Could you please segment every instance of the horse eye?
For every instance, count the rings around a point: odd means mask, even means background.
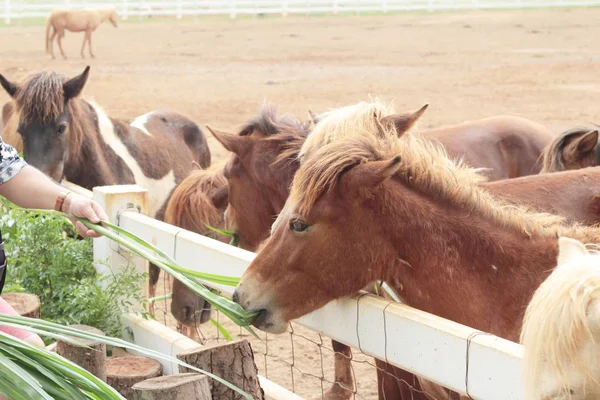
[[[67,128],[66,124],[62,124],[58,126],[57,133],[59,134],[63,134],[65,133]]]
[[[290,230],[297,232],[303,232],[307,230],[309,226],[307,223],[301,220],[297,219],[290,221]]]

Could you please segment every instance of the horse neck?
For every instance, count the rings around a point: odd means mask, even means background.
[[[99,10],[100,20],[101,23],[103,23],[109,19],[112,13],[112,10],[108,9],[104,9],[106,10]]]
[[[558,248],[556,237],[536,236],[531,237],[519,230],[502,226],[475,213],[470,214],[452,207],[441,205],[423,195],[404,191],[402,195],[381,203],[389,205],[387,212],[388,218],[377,219],[383,221],[385,233],[395,251],[381,275],[396,289],[398,294],[407,304],[427,312],[516,341],[525,308],[534,291],[556,263]],[[410,210],[409,216],[405,210]]]

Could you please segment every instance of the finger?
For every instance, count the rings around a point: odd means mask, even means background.
[[[87,204],[83,209],[82,212],[83,216],[93,223],[99,223],[100,221],[99,217],[98,216],[92,207],[91,204]]]
[[[86,233],[88,229],[88,228],[79,221],[76,221],[75,224],[76,229],[79,235],[83,237],[87,237]]]
[[[98,216],[101,221],[108,221],[108,217],[101,206],[97,203],[96,202],[92,202],[92,207]]]

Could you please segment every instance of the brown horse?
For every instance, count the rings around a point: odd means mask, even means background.
[[[241,285],[239,286],[236,297],[241,300],[241,304],[254,308],[260,304],[260,309],[269,308],[267,311],[263,311],[261,317],[254,323],[260,328],[272,331],[278,331],[285,328],[287,321],[292,318],[295,318],[297,310],[294,308],[300,304],[295,305],[286,298],[282,298],[279,293],[273,294],[273,290],[278,292],[279,287],[271,287],[270,284],[278,285],[270,279],[272,279],[279,275],[280,271],[277,266],[270,264],[272,251],[277,251],[282,246],[288,242],[299,239],[301,237],[309,238],[304,232],[310,229],[308,223],[303,221],[303,217],[307,211],[294,205],[293,210],[302,214],[295,219],[291,218],[289,225],[283,228],[281,223],[274,225],[274,235],[267,243],[263,250],[252,264],[245,275]],[[427,208],[433,205],[428,203],[435,203],[436,196],[440,196],[444,193],[439,191],[443,188],[446,191],[451,191],[457,202],[455,205],[458,210],[450,210],[453,212],[467,208],[471,211],[470,207],[474,207],[474,203],[476,199],[485,199],[489,202],[488,206],[496,202],[488,196],[481,190],[473,186],[474,182],[482,177],[463,167],[457,167],[442,156],[434,157],[436,152],[428,151],[420,151],[410,155],[419,155],[418,159],[422,163],[417,163],[413,162],[413,157],[409,157],[405,162],[410,169],[411,185],[417,186],[417,194],[409,196],[409,199],[413,201],[417,200],[421,201],[426,200],[431,200],[426,203]],[[314,263],[297,263],[296,260],[303,260],[308,257],[312,259],[322,250],[320,245],[318,250],[304,253],[293,251],[281,258],[287,261],[279,265],[288,267],[292,265],[299,268],[298,273],[304,272],[302,277],[310,282],[318,280],[319,285],[310,289],[317,291],[317,304],[311,305],[309,310],[302,310],[298,316],[320,306],[324,304],[320,297],[331,299],[341,296],[335,292],[341,291],[350,294],[354,292],[371,281],[377,279],[384,279],[394,283],[398,282],[397,277],[392,273],[396,270],[404,271],[404,262],[392,269],[391,275],[383,275],[387,271],[382,271],[382,268],[377,268],[379,261],[386,258],[384,250],[383,255],[373,254],[373,250],[367,246],[361,245],[365,240],[356,242],[348,239],[345,234],[340,234],[339,238],[344,237],[344,242],[348,244],[352,243],[358,249],[353,249],[352,254],[356,257],[350,263],[362,262],[360,260],[375,260],[376,266],[372,272],[382,275],[372,278],[363,276],[357,271],[352,271],[353,279],[357,278],[356,273],[361,283],[356,285],[355,282],[349,283],[344,278],[342,283],[338,285],[340,279],[336,278],[332,278],[321,287],[321,277],[316,277],[312,275],[308,268],[316,267],[330,273],[334,273],[329,269],[334,266],[329,263],[324,263],[319,260],[314,260]],[[312,186],[308,189],[314,189],[318,192],[314,196],[310,190],[306,191],[307,187],[303,186],[298,189],[295,195],[302,199],[301,204],[307,203],[312,205],[318,198],[320,206],[322,199],[332,200],[335,196],[336,201],[344,197],[346,185],[342,188],[336,184],[338,178],[338,174],[332,175],[311,175],[310,181]],[[383,183],[396,183],[397,179],[391,180],[384,179],[379,186],[374,187],[368,186],[362,189],[353,189],[350,196],[358,196],[359,202],[355,202],[354,208],[359,207],[359,204],[364,202],[375,203],[379,202],[388,207],[396,209],[401,207],[396,205],[396,201],[390,201],[391,194],[389,195],[390,190],[383,191]],[[323,224],[319,224],[315,234],[320,236],[324,234],[331,233],[330,228],[332,229],[337,225],[333,222],[344,224],[347,219],[345,215],[353,206],[346,206],[346,203],[341,203],[337,206],[324,208],[319,207],[318,210],[327,212],[327,214],[319,215],[319,219],[310,219],[311,227],[314,226],[313,221],[321,221],[320,217],[324,218]],[[349,169],[354,167],[355,163],[359,163],[367,159],[373,159],[373,155],[369,152],[361,151],[361,145],[350,148],[347,144],[343,154],[336,151],[335,155],[340,164],[345,163],[344,169]],[[556,232],[558,228],[550,228],[549,226],[559,221],[555,218],[547,215],[535,215],[527,213],[515,208],[514,212],[519,216],[525,216],[534,218],[536,223],[531,226],[537,229],[528,229],[536,234],[539,229],[539,234],[549,232]],[[508,229],[515,229],[520,227],[517,220],[514,215],[510,218],[510,212],[501,208],[497,208],[485,213],[480,213],[479,217],[486,218],[490,218],[502,216],[501,220],[505,225],[501,228]],[[426,296],[428,297],[422,300],[420,294],[415,295],[415,286],[408,287],[404,284],[405,291],[399,290],[404,299],[413,300],[408,302],[413,306],[413,302],[419,303],[424,300],[423,305],[414,305],[417,307],[426,309],[433,306],[431,296]],[[422,164],[428,161],[433,162],[433,169],[445,174],[444,178],[449,179],[446,183],[440,177],[434,176],[436,178],[435,182],[423,181],[422,175],[429,177],[433,174],[427,174],[427,168]],[[267,288],[272,290],[263,296],[258,292],[249,293],[246,288],[255,285],[255,279],[268,282]],[[454,218],[444,217],[445,212],[439,213],[435,212],[423,219],[423,224],[425,229],[431,229],[438,224],[427,221],[434,217],[439,217],[443,220],[448,220],[455,223]],[[406,217],[406,225],[413,227],[424,228],[419,225],[422,216],[420,213],[415,213]],[[438,236],[434,236],[434,243],[439,240],[441,243],[448,242],[452,243],[457,234],[448,231],[448,236],[442,235],[438,240]],[[382,238],[383,248],[389,251],[389,254],[395,253],[392,249],[396,242],[400,243],[400,240],[392,241]],[[412,139],[410,143],[418,143],[417,149],[426,149],[432,145],[416,139]],[[366,225],[367,230],[374,234],[380,232],[373,227],[372,232],[369,230],[377,220],[376,224],[382,224],[379,219],[375,217],[371,224]],[[317,162],[313,160],[306,165],[301,167],[300,171],[304,169],[312,172],[311,168],[316,168]],[[299,187],[296,183],[300,180],[298,173],[295,179],[291,199],[289,200],[290,204],[295,204],[294,197],[294,189]],[[438,315],[447,313],[450,310],[444,310],[444,304],[448,303],[448,298],[444,303],[442,300],[441,304],[436,303],[435,306],[440,306],[442,312],[437,312]],[[350,141],[350,143],[365,142],[373,139],[366,137],[355,139]],[[324,190],[319,192],[315,187],[323,184],[332,190],[330,191]],[[385,199],[378,199],[378,196],[373,197],[375,193],[380,191],[380,185],[384,195]],[[454,317],[459,322],[466,323],[463,319],[468,318],[461,314]],[[384,229],[386,234],[392,235],[393,238],[395,235],[392,227]],[[338,150],[344,145],[334,143],[328,147]],[[423,263],[419,257],[416,257],[414,262],[420,264],[435,265],[435,263]],[[289,217],[289,210],[280,216],[279,222]],[[428,238],[428,235],[411,235],[410,241],[421,237]],[[340,213],[340,212],[344,213],[344,217],[339,219],[334,218],[333,220],[328,219]],[[508,330],[506,336],[516,337],[514,328],[512,331]],[[292,297],[299,295],[295,288],[285,288],[293,292]],[[461,190],[462,185],[457,187],[453,182],[461,183],[468,186]],[[426,257],[433,257],[429,253],[420,255],[426,261]],[[403,146],[395,145],[396,147],[404,149],[410,149],[410,146]],[[382,165],[385,167],[390,167],[386,162],[372,165]],[[341,251],[333,253],[341,257],[345,252]],[[403,210],[397,210],[400,216],[408,211]],[[493,329],[501,329],[496,324],[492,324]],[[358,236],[360,232],[355,230],[351,233]],[[277,303],[270,302],[277,295]],[[293,261],[289,259],[288,254],[294,255]],[[295,315],[290,318],[288,314],[288,306],[292,315]],[[427,195],[433,195],[433,200],[427,198]],[[395,261],[388,261],[390,265],[394,265]],[[392,216],[386,215],[389,220],[393,220]],[[326,257],[331,256],[325,249]],[[390,223],[385,223],[380,226],[384,227]],[[303,243],[298,245],[302,248],[305,244]],[[363,209],[371,211],[371,207]],[[396,168],[396,164],[392,163],[393,168]],[[451,254],[459,255],[458,251]],[[398,259],[402,259],[402,257],[397,258],[394,256],[394,260]],[[399,204],[407,203],[406,201],[398,203]],[[474,192],[468,197],[469,192]],[[521,234],[527,234],[527,232],[521,232]],[[368,233],[365,237],[371,237]],[[332,239],[339,236],[331,236]],[[333,158],[327,159],[332,162]],[[313,214],[309,211],[311,218]],[[461,219],[457,222],[464,222]],[[470,233],[468,229],[465,233]],[[414,252],[419,252],[417,248]],[[361,252],[366,253],[361,256]],[[411,254],[409,258],[414,258]],[[457,268],[461,264],[457,263]],[[362,271],[367,275],[367,271]],[[453,250],[449,247],[448,251]],[[462,272],[460,269],[456,272]],[[399,289],[400,285],[395,287]],[[299,194],[304,192],[305,195]],[[288,237],[292,234],[292,238]],[[290,247],[286,250],[290,251]],[[413,272],[411,268],[409,272]],[[287,209],[292,211],[292,208]],[[343,183],[343,176],[341,180]],[[414,247],[407,247],[413,249]],[[409,261],[410,264],[415,265]],[[365,145],[363,143],[358,144]],[[455,176],[462,175],[459,177]],[[418,192],[423,191],[423,193]]]
[[[211,157],[205,135],[195,123],[184,116],[169,110],[156,110],[138,117],[129,124],[123,121],[109,118],[98,105],[79,97],[87,80],[89,72],[89,67],[80,75],[69,80],[59,74],[45,72],[32,75],[21,85],[11,83],[0,74],[0,82],[16,103],[15,116],[23,143],[24,159],[58,182],[64,179],[90,190],[97,186],[134,183],[148,189],[148,214],[159,220],[163,219],[166,202],[170,193],[192,170],[194,161],[204,168],[209,167]],[[151,264],[149,295],[153,298],[159,269]]]
[[[67,58],[62,47],[62,41],[66,30],[73,32],[85,32],[85,34],[81,49],[81,57],[85,59],[84,52],[86,43],[88,43],[89,52],[91,57],[94,58],[91,41],[92,33],[103,23],[108,20],[111,22],[114,27],[117,27],[117,14],[115,9],[98,9],[96,10],[60,10],[52,11],[46,22],[46,32],[45,37],[46,53],[51,55],[53,59],[55,58],[52,46],[55,37],[56,37],[63,59]]]
[[[544,150],[542,154],[542,173],[552,172],[596,166],[600,164],[600,146],[598,145],[599,127],[577,127],[568,130],[556,137]]]
[[[471,167],[485,169],[484,174],[490,181],[513,178],[527,175],[538,174],[541,170],[540,155],[545,147],[550,143],[554,136],[547,128],[540,124],[527,119],[515,116],[501,115],[465,122],[461,124],[440,127],[422,131],[417,133],[428,139],[437,141],[442,144],[451,158],[461,158]],[[334,133],[330,132],[325,136],[320,132],[313,132],[308,139],[301,152],[300,157],[304,158],[305,154],[313,152],[324,145],[345,135],[344,129]],[[327,116],[332,112],[326,112],[320,115],[310,112],[315,123]],[[426,104],[416,114],[417,119],[427,108]],[[400,120],[398,124],[404,124],[408,121]],[[406,128],[398,125],[399,130]]]
[[[285,135],[270,135],[268,144],[261,144],[267,137],[258,135],[252,140],[225,133],[213,132],[216,138],[229,150],[234,152],[225,170],[235,165],[235,177],[229,181],[230,188],[237,195],[230,198],[229,210],[234,210],[228,217],[228,229],[236,231],[244,243],[252,250],[263,240],[267,238],[269,228],[276,215],[281,211],[280,206],[288,197],[291,180],[298,166],[296,158],[305,137],[304,132],[296,136],[295,140],[291,140]],[[597,211],[592,207],[596,204],[591,200],[600,188],[600,184],[588,186],[586,194],[580,191],[566,191],[577,195],[576,201],[591,203],[587,214],[579,215],[583,208],[573,207],[573,199],[566,201],[556,210],[548,203],[547,188],[561,192],[561,185],[577,186],[581,175],[574,176],[566,176],[559,180],[552,176],[542,177],[538,175],[483,184],[493,192],[505,196],[516,203],[523,203],[549,211],[555,211],[574,220],[584,219],[597,221]],[[279,127],[274,116],[274,110],[264,109],[260,116],[263,125],[269,125],[272,132],[285,131],[286,127]],[[334,348],[341,358],[348,359],[351,353],[346,346],[334,342]],[[422,113],[419,111],[405,116],[405,127],[411,127]],[[336,378],[346,375],[343,359],[336,363]],[[257,192],[254,188],[270,187],[275,189],[267,193]],[[268,210],[257,215],[256,210]],[[344,390],[346,395],[350,395],[352,390]],[[274,203],[280,205],[273,208]],[[405,387],[400,390],[409,389]],[[407,377],[402,378],[408,381]]]
[[[227,181],[224,176],[222,165],[206,170],[200,170],[194,171],[180,183],[172,193],[165,210],[165,222],[228,244],[229,237],[218,233],[208,228],[208,226],[219,229],[225,229],[224,213],[228,203],[228,190]],[[211,305],[195,294],[179,281],[175,279],[172,286],[171,312],[180,325],[184,334],[198,341],[197,326],[206,322],[210,319]]]
[[[23,151],[23,144],[20,136],[18,133],[18,119],[15,115],[14,110],[15,106],[13,101],[11,100],[4,105],[2,111],[2,123],[0,126],[0,134],[4,142],[9,144],[12,146],[20,153]]]

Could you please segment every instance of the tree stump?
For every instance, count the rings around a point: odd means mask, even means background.
[[[133,387],[133,400],[212,400],[208,378],[204,375],[193,373],[178,374],[163,376],[150,379],[137,383]]]
[[[89,347],[82,347],[61,341],[57,341],[56,352],[60,355],[75,363],[88,371],[100,379],[106,382],[107,378],[106,365],[106,345],[95,341],[91,341],[79,338],[72,338],[77,341]],[[99,329],[85,325],[69,325],[73,328],[88,332],[104,335]]]
[[[257,400],[264,400],[264,393],[260,385],[258,377],[258,370],[254,360],[253,351],[249,342],[245,339],[228,343],[201,347],[180,353],[177,357],[188,364],[211,373],[227,381],[243,390]],[[222,384],[209,378],[212,396],[213,400],[222,400],[243,399],[242,395],[228,388]],[[194,372],[185,367],[179,366],[180,372]]]
[[[20,316],[32,318],[40,318],[40,305],[41,305],[39,297],[33,294],[27,293],[6,293],[2,294],[2,298],[10,305],[11,305]]]
[[[148,357],[130,356],[122,356],[108,359],[106,363],[107,379],[107,383],[116,390],[123,396],[129,400],[133,399],[133,391],[132,387],[137,383],[148,379],[157,377],[162,375],[162,365],[157,361]]]

